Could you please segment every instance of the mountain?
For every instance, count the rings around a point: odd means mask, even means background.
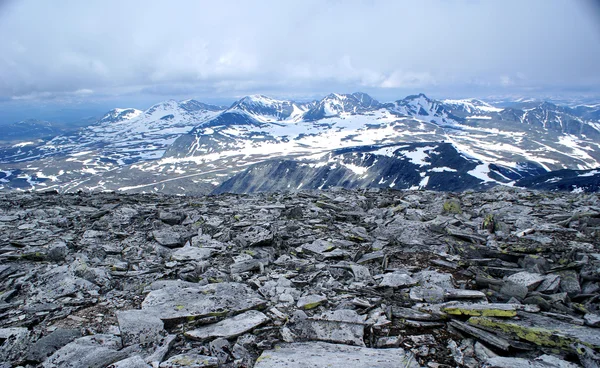
[[[427,142],[423,143],[399,144],[381,146],[361,147],[336,150],[317,159],[307,160],[272,160],[256,164],[230,178],[214,190],[214,194],[227,193],[254,193],[305,189],[309,190],[326,189],[333,187],[341,187],[349,189],[362,188],[419,189],[451,191],[463,191],[469,189],[483,190],[498,184],[514,185],[515,180],[547,173],[541,166],[533,164],[522,164],[512,168],[486,163],[464,155],[451,143]]]
[[[228,185],[234,190],[243,192],[255,187],[260,177],[246,170],[251,170],[274,182],[281,170],[292,175],[279,183],[267,183],[259,190],[293,188],[320,187],[323,180],[330,186],[358,187],[389,186],[397,178],[394,188],[420,188],[442,190],[478,189],[495,185],[529,185],[526,179],[557,170],[590,170],[600,167],[600,122],[583,117],[591,115],[592,107],[576,108],[529,100],[527,108],[499,107],[477,99],[437,100],[419,94],[383,104],[363,92],[349,94],[330,94],[317,101],[300,102],[274,99],[263,95],[245,96],[226,108],[205,104],[194,100],[161,102],[144,111],[133,109],[113,109],[91,126],[37,145],[0,150],[0,169],[14,174],[5,176],[0,184],[7,188],[36,189],[54,188],[66,192],[86,190],[138,192],[155,191],[179,194],[202,194],[225,191]],[[427,165],[415,166],[410,159],[410,151],[400,150],[398,154],[382,155],[379,149],[424,144],[431,157],[447,156],[457,163],[465,157],[464,167]],[[360,168],[367,176],[350,171],[345,162]],[[445,166],[457,171],[442,171],[443,175],[431,174]],[[304,182],[294,179],[293,175],[310,178]]]
[[[342,114],[359,114],[364,113],[378,109],[381,105],[380,103],[365,93],[358,92],[351,94],[329,94],[303,115],[304,120],[309,121],[314,121],[330,117],[339,116]]]
[[[34,141],[38,139],[49,138],[60,134],[65,130],[56,124],[46,121],[34,119],[29,119],[10,124],[4,125],[1,128],[3,132],[0,137],[0,141]]]

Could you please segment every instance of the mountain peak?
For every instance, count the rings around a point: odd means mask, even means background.
[[[142,111],[134,108],[114,108],[105,114],[97,123],[115,123],[119,122],[133,119],[137,117],[142,114]]]

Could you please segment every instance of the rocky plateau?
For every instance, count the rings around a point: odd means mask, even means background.
[[[445,192],[331,188],[327,190],[185,197],[156,194],[21,192],[0,192],[0,367],[103,367],[120,368],[229,367],[286,368],[309,367],[598,367],[600,360],[600,198],[596,193],[545,192],[497,186],[487,191]]]

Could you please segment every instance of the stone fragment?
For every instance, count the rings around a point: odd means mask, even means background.
[[[414,358],[412,354],[401,349],[377,349],[319,342],[305,342],[299,343],[284,344],[272,350],[267,350],[263,352],[256,362],[255,368],[285,368],[332,367],[371,368],[375,366],[379,368],[418,368],[419,364]]]
[[[121,337],[124,345],[127,346],[135,344],[139,344],[143,347],[151,347],[158,343],[166,333],[163,322],[157,315],[141,310],[131,310],[127,311],[121,311],[116,313],[121,333]]]
[[[0,361],[16,361],[21,362],[25,356],[23,353],[29,349],[29,332],[27,328],[17,327],[11,328],[0,328]]]
[[[202,248],[189,246],[185,246],[182,248],[178,249],[171,254],[171,259],[177,261],[183,262],[184,261],[198,261],[210,258],[214,254],[215,250],[210,248]]]
[[[81,330],[59,328],[35,342],[32,346],[28,348],[27,355],[27,360],[38,362],[42,362],[59,349],[78,338],[81,337]]]
[[[559,275],[553,274],[548,274],[550,275],[546,275],[544,279],[540,285],[535,289],[539,292],[549,294],[555,293],[559,290],[560,282],[561,284],[561,279]]]
[[[445,300],[445,291],[443,288],[436,285],[425,286],[427,287],[420,286],[412,287],[409,292],[409,296],[412,301],[418,302],[439,303]]]
[[[407,319],[421,321],[435,321],[440,319],[440,318],[431,314],[422,312],[414,309],[392,306],[392,315],[397,318]]]
[[[501,290],[500,288],[500,293],[504,295],[508,298],[514,297],[518,300],[522,300],[528,295],[528,290],[527,286],[510,281],[505,281],[502,285]]]
[[[594,314],[592,313],[588,313],[584,315],[584,320],[586,325],[593,327],[600,327],[600,315]]]
[[[200,328],[185,332],[186,337],[196,340],[204,340],[221,337],[226,338],[230,338],[238,336],[255,328],[270,320],[267,316],[258,311],[251,310],[238,315],[210,325],[200,327]]]
[[[355,311],[343,309],[324,313],[314,317],[300,320],[293,328],[294,333],[304,339],[340,343],[358,346],[364,346],[363,337],[364,333],[365,317],[358,315]]]
[[[515,284],[521,285],[527,287],[528,291],[532,291],[536,289],[536,287],[544,281],[545,277],[539,274],[524,271],[520,272],[514,274],[507,277],[506,280]]]
[[[159,219],[165,223],[171,225],[177,225],[181,223],[185,217],[180,214],[165,211],[161,211],[160,213],[159,211]]]
[[[169,352],[177,337],[177,335],[173,334],[172,335],[168,335],[161,340],[158,345],[155,349],[153,353],[145,357],[145,362],[153,366],[154,367],[158,366],[160,362],[162,362]]]
[[[445,290],[445,297],[447,300],[464,299],[482,299],[486,298],[486,294],[480,291],[474,290],[453,289]]]
[[[107,368],[149,368],[149,365],[138,355],[132,357],[121,360],[108,366]]]
[[[317,295],[311,294],[312,295],[308,295],[300,297],[297,303],[297,307],[306,310],[315,308],[320,305],[327,301],[326,297],[321,295]]]
[[[533,360],[521,358],[505,357],[494,357],[487,360],[483,366],[486,368],[577,368],[578,365],[565,361],[556,357],[546,355],[541,357],[540,357]]]
[[[384,274],[380,283],[379,284],[380,287],[384,287],[401,288],[413,286],[418,282],[411,277],[407,273],[393,272]]]
[[[571,297],[581,293],[581,287],[579,281],[579,277],[576,271],[570,270],[562,271],[557,273],[561,278],[559,290],[566,293]]]
[[[103,368],[115,362],[123,359],[127,357],[127,353],[122,351],[118,351],[122,346],[120,338],[112,335],[94,335],[82,337],[64,346],[49,357],[42,365],[45,368],[79,368],[83,367],[94,368]]]
[[[450,321],[449,325],[478,339],[484,342],[489,345],[493,346],[504,351],[508,351],[510,347],[510,342],[496,335],[486,331],[469,325],[458,321]]]
[[[172,357],[165,361],[160,364],[159,368],[214,368],[218,367],[219,363],[218,359],[214,357],[196,354],[181,354]]]
[[[187,288],[167,287],[152,291],[148,294],[142,304],[142,309],[157,315],[164,320],[192,317],[202,317],[228,314],[256,308],[263,305],[264,301],[258,294],[242,283],[225,283],[210,284],[196,288]]]
[[[170,248],[175,248],[183,246],[185,241],[181,234],[177,232],[170,229],[164,229],[160,230],[153,230],[152,234],[155,240],[161,245]]]

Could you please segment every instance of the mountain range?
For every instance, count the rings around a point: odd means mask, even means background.
[[[4,190],[56,190],[60,192],[88,191],[159,192],[178,194],[240,193],[281,190],[320,189],[338,186],[352,188],[426,189],[452,191],[477,190],[496,185],[520,186],[548,190],[597,191],[600,178],[600,105],[559,106],[548,102],[516,102],[509,107],[500,107],[477,99],[435,100],[421,94],[390,102],[383,103],[362,92],[350,94],[330,94],[318,101],[300,102],[274,99],[261,95],[245,96],[227,107],[206,104],[193,100],[161,102],[144,111],[131,108],[113,109],[95,123],[75,131],[46,139],[39,137],[0,147],[0,184]]]

